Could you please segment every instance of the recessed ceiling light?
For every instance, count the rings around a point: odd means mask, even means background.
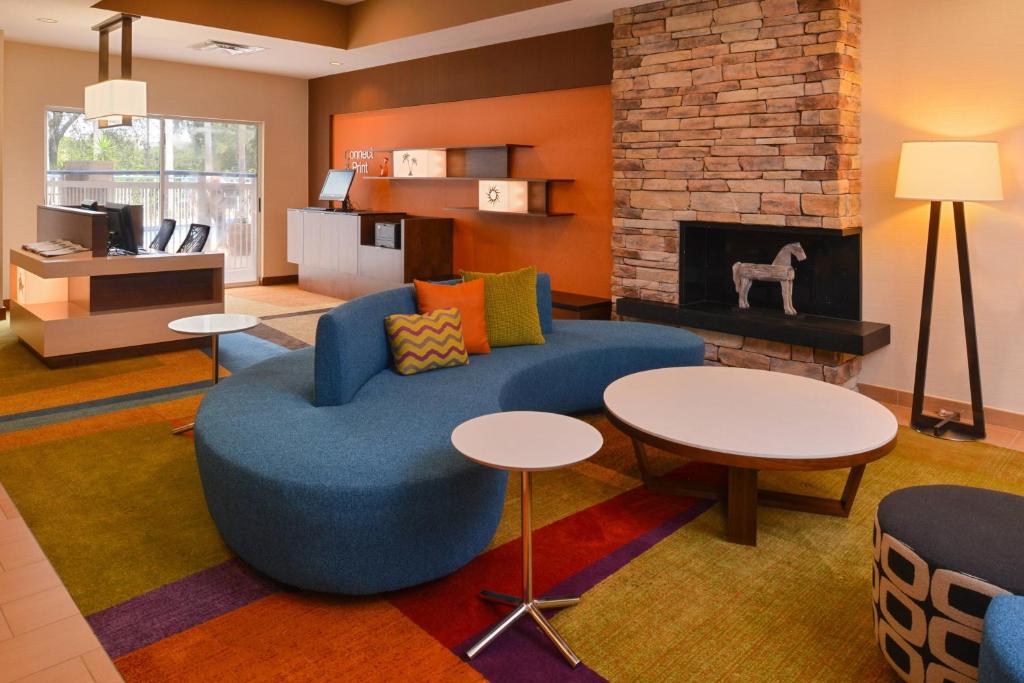
[[[342,62],[338,61],[332,61],[331,60],[330,65],[335,66],[341,66],[342,64]]]
[[[52,24],[58,23],[58,20],[52,18],[44,17],[40,17],[36,19],[36,20],[43,23]]]

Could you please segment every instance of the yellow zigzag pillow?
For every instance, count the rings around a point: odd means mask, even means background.
[[[399,314],[388,316],[384,321],[396,369],[401,375],[411,375],[435,369],[468,364],[468,355],[464,341],[459,311],[455,308],[447,308],[420,315]]]

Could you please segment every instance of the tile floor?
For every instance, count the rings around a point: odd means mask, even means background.
[[[6,492],[0,484],[0,683],[22,681],[26,683],[57,682],[107,683],[122,680],[114,666],[43,553]]]
[[[62,682],[104,683],[122,680],[115,668],[44,555],[0,483],[0,683],[22,683]],[[988,443],[1024,451],[1024,432],[999,426],[989,426]],[[910,411],[907,406],[887,405],[902,425],[908,424]]]

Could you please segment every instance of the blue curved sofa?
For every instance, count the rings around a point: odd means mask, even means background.
[[[1012,595],[1000,595],[993,598],[984,616],[983,638],[980,650],[978,683],[1021,683],[1024,679],[1024,596]]]
[[[538,276],[538,305],[547,344],[497,349],[485,356],[472,356],[469,365],[404,377],[393,371],[382,319],[388,314],[416,312],[414,288],[405,287],[358,298],[333,310],[319,319],[316,347],[283,354],[236,373],[209,391],[199,408],[195,431],[198,465],[209,510],[225,541],[242,559],[272,578],[303,589],[350,594],[370,594],[411,586],[451,573],[473,559],[491,541],[502,513],[507,473],[470,463],[450,446],[450,432],[465,420],[490,412],[525,409],[569,413],[601,409],[603,389],[617,378],[651,368],[701,364],[704,342],[687,331],[650,324],[600,321],[552,321],[549,279]]]

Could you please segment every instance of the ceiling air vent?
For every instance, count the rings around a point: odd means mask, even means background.
[[[221,52],[233,55],[239,55],[255,53],[267,49],[263,47],[238,44],[216,40],[208,40],[191,46],[191,49],[204,52]]]

